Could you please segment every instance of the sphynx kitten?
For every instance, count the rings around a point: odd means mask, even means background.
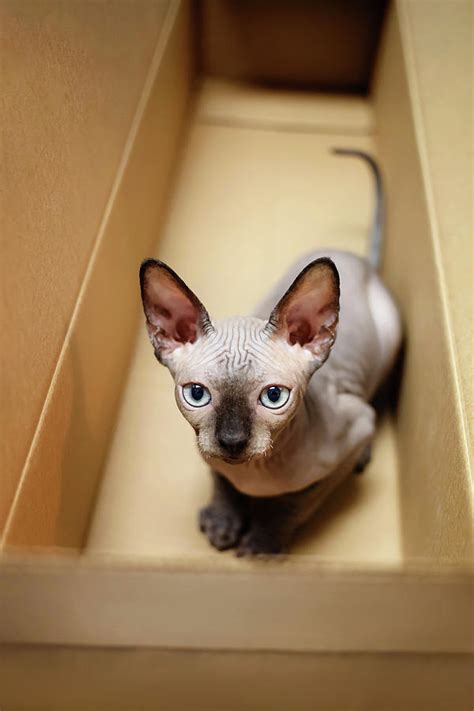
[[[375,177],[377,195],[370,258],[366,260],[347,252],[328,249],[309,254],[294,265],[252,315],[212,321],[202,303],[171,268],[154,258],[144,261],[140,270],[141,292],[149,337],[158,360],[169,368],[175,382],[175,396],[180,411],[195,430],[199,451],[211,468],[215,490],[210,504],[200,511],[199,526],[216,549],[236,548],[237,555],[273,554],[287,549],[301,525],[307,521],[326,498],[351,472],[363,469],[368,460],[375,426],[375,411],[369,403],[394,364],[401,339],[400,319],[394,301],[376,273],[380,249],[383,201],[380,171],[372,158],[359,150],[335,149],[336,153],[356,156],[366,161]]]

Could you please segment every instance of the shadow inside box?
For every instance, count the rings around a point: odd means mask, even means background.
[[[302,526],[298,533],[290,553],[314,553],[318,543],[329,530],[335,527],[344,525],[345,518],[349,517],[358,504],[362,502],[366,485],[363,479],[366,473],[358,474],[352,473],[335,490],[315,513],[307,523]]]

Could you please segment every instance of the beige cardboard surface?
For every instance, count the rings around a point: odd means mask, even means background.
[[[14,544],[80,546],[83,540],[114,417],[122,379],[132,346],[130,335],[135,327],[138,310],[136,286],[136,266],[156,237],[187,104],[190,80],[189,27],[186,3],[173,2],[170,7],[122,158],[110,199],[105,210],[94,249],[55,374],[52,387],[25,468],[5,533],[5,542]],[[161,109],[166,100],[166,112]]]
[[[390,15],[382,45],[374,91],[378,151],[384,167],[387,193],[387,237],[384,251],[383,274],[401,304],[407,331],[407,344],[402,387],[397,416],[397,436],[403,521],[403,550],[407,556],[472,559],[472,495],[466,442],[463,431],[463,416],[451,329],[451,316],[458,302],[450,302],[446,293],[443,266],[439,259],[439,241],[441,237],[430,197],[430,176],[423,171],[423,152],[426,148],[426,134],[419,120],[419,112],[429,110],[430,104],[413,95],[415,69],[411,50],[412,40],[403,18],[405,6],[402,2]],[[450,200],[447,194],[446,199],[438,201],[437,212],[443,210]],[[469,258],[470,240],[462,240],[466,260]],[[469,222],[469,215],[460,216],[462,231]],[[466,290],[460,299],[469,297],[469,289],[464,285]]]
[[[474,4],[469,1],[432,0],[428,3],[418,0],[410,0],[400,4],[406,47],[410,52],[412,93],[415,104],[418,136],[422,137],[421,154],[424,178],[429,187],[428,199],[432,220],[435,224],[434,232],[437,268],[445,293],[460,396],[468,435],[472,467],[474,449],[474,289],[473,158],[474,140],[473,127],[474,73],[473,68]]]
[[[336,94],[328,94],[271,88],[254,84],[206,77],[200,83],[200,100],[197,106],[197,120],[201,123],[244,126],[256,128],[286,130],[297,132],[354,135],[367,135],[373,133],[375,129],[372,105],[364,98],[358,95]]]
[[[218,318],[238,313],[248,313],[283,271],[303,253],[328,244],[365,254],[370,225],[373,191],[368,169],[360,161],[337,159],[329,153],[331,145],[353,146],[373,150],[369,136],[326,135],[323,126],[315,124],[314,133],[279,131],[279,124],[264,130],[237,125],[207,125],[208,95],[215,107],[217,86],[205,87],[196,108],[196,120],[190,132],[166,227],[153,253],[169,263],[201,298],[212,316]],[[209,551],[208,543],[196,528],[197,511],[209,497],[209,474],[194,445],[194,434],[175,406],[172,381],[168,371],[157,363],[141,323],[135,353],[87,544],[88,550],[154,556],[201,554]],[[370,467],[362,477],[355,477],[326,510],[293,552],[326,556],[336,560],[398,560],[400,553],[397,471],[392,427],[386,420]],[[339,99],[332,110],[340,124],[350,125],[354,103]],[[316,116],[324,116],[326,101],[311,97]],[[289,94],[279,99],[289,115],[293,96]],[[224,107],[226,94],[219,101]],[[233,96],[228,112],[235,105]]]
[[[186,425],[173,407],[169,377],[155,362],[141,330],[135,331],[138,309],[137,264],[160,231],[160,212],[186,101],[189,75],[187,24],[169,22],[170,38],[155,55],[156,82],[149,82],[150,100],[134,145],[129,141],[89,269],[8,529],[8,544],[81,548],[115,413],[119,416],[87,551],[80,556],[50,555],[2,559],[0,626],[5,641],[70,644],[177,646],[242,649],[462,652],[472,649],[472,580],[465,568],[469,552],[469,490],[453,353],[447,329],[449,322],[433,231],[433,218],[420,151],[420,126],[413,114],[412,67],[403,22],[401,40],[393,14],[381,57],[375,105],[378,136],[347,129],[354,118],[354,103],[311,103],[310,119],[297,98],[297,125],[289,125],[292,97],[285,93],[288,112],[264,118],[274,104],[266,93],[261,102],[245,92],[209,87],[213,109],[199,109],[188,139],[158,253],[171,261],[217,317],[237,309],[248,310],[295,253],[326,242],[363,253],[366,249],[371,191],[369,175],[358,162],[333,158],[326,149],[336,141],[374,150],[374,137],[390,194],[384,272],[401,303],[409,332],[407,363],[396,427],[388,420],[379,433],[373,467],[331,502],[320,522],[285,560],[265,563],[218,555],[206,547],[194,528],[193,513],[208,486]],[[463,659],[432,665],[432,687],[441,703],[448,683],[460,689]],[[427,668],[397,657],[404,672],[419,680]],[[328,109],[340,132],[326,136],[321,118]],[[118,400],[131,348],[135,353],[119,411]],[[350,690],[350,667],[339,666],[338,683]],[[241,119],[229,119],[238,97],[243,97]],[[168,429],[156,432],[151,419],[155,412]],[[111,358],[104,358],[104,323]],[[359,708],[375,697],[361,693]],[[400,463],[400,494],[398,498],[397,458]],[[164,112],[162,96],[172,97]]]
[[[301,85],[313,88],[346,91],[365,91],[368,85],[386,2],[382,0],[333,0],[329,3],[324,0],[253,0],[249,2],[234,0],[205,0],[199,5],[201,18],[199,50],[201,69],[207,75],[287,85]]]
[[[460,655],[423,655],[351,654],[341,655],[186,652],[164,650],[37,648],[20,646],[7,648],[0,652],[0,701],[6,710],[39,709],[78,711],[122,711],[139,708],[145,711],[286,711],[406,711],[466,711],[472,698],[472,658]]]
[[[49,387],[120,160],[123,147],[170,2],[166,0],[148,0],[63,3],[55,0],[3,0],[0,5],[2,112],[0,179],[2,196],[1,209],[2,268],[1,333],[2,344],[0,469],[3,475],[0,490],[0,532],[4,525]]]
[[[216,81],[204,87],[188,149],[188,158],[178,183],[167,231],[160,247],[161,255],[171,259],[217,317],[233,310],[249,310],[271,280],[285,269],[291,256],[325,242],[364,253],[370,217],[359,191],[364,183],[368,201],[371,181],[357,161],[337,160],[326,149],[340,139],[354,145],[351,124],[357,132],[374,130],[370,111],[360,100],[306,97],[285,91],[278,112],[273,92],[257,93]],[[169,172],[154,173],[153,156],[167,151],[171,161],[187,91],[186,31],[181,31],[168,56],[141,134],[114,208],[107,213],[61,360],[9,522],[8,544],[80,546],[101,467],[131,342],[137,298],[135,275],[129,264],[138,262],[159,223],[159,198],[164,199]],[[469,491],[449,333],[436,247],[432,240],[432,219],[418,158],[417,126],[413,116],[411,54],[403,48],[408,39],[402,22],[402,42],[398,36],[398,17],[393,13],[382,52],[376,94],[380,157],[387,174],[389,201],[385,273],[402,304],[409,332],[407,364],[400,408],[398,446],[402,462],[403,542],[408,555],[463,560],[469,555]],[[395,486],[392,429],[388,425],[379,450],[384,469]],[[399,549],[397,499],[388,497],[392,504],[386,551],[397,558]],[[229,273],[235,286],[236,262],[256,269],[245,276],[251,285],[234,292],[229,289]],[[129,437],[134,425],[125,401],[120,421]],[[132,483],[136,468],[111,457]],[[154,546],[154,533],[137,533],[138,545]],[[112,547],[115,534],[122,542],[125,535],[99,526]],[[109,362],[104,360],[104,322],[108,327]],[[327,114],[340,134],[325,135]],[[414,264],[424,290],[420,293],[411,277]],[[371,136],[358,135],[359,146],[373,147]],[[445,392],[432,387],[444,369]],[[355,182],[341,191],[342,162],[345,176]],[[162,98],[170,92],[172,110],[163,111]],[[146,457],[150,486],[154,486],[151,458]],[[271,246],[273,270],[268,270],[265,256]],[[212,251],[210,259],[203,254],[201,239]],[[414,195],[419,196],[411,212],[405,209]],[[296,123],[288,124],[294,99]],[[345,203],[340,213],[329,206],[340,205],[342,191]],[[426,368],[427,343],[434,357]],[[132,242],[130,232],[144,237]],[[117,309],[117,283],[122,301]],[[124,526],[133,528],[133,514]],[[158,171],[170,162],[160,161]],[[143,392],[149,390],[144,376]]]
[[[271,561],[220,557],[210,551],[205,557],[189,556],[157,559],[100,555],[27,557],[6,554],[0,564],[0,643],[25,643],[176,648],[346,652],[472,652],[474,639],[468,622],[472,612],[472,577],[449,566],[439,569],[419,563],[412,568],[380,563],[344,564],[326,562],[315,556],[290,556]]]

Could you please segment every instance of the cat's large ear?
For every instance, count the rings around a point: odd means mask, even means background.
[[[213,328],[207,312],[199,300],[175,272],[163,262],[151,258],[142,263],[140,270],[140,286],[148,333],[156,355],[160,362],[166,363],[167,357],[177,348],[187,343],[193,343],[202,335],[212,332]]]
[[[329,258],[320,258],[310,263],[303,269],[271,313],[267,328],[276,336],[284,338],[290,345],[298,344],[311,353],[316,368],[320,367],[326,360],[335,341],[339,312],[339,275],[335,265]]]

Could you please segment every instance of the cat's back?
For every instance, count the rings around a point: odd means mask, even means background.
[[[313,251],[299,259],[283,276],[257,307],[254,314],[260,318],[267,318],[276,304],[293,282],[304,267],[314,260],[323,257],[329,257],[336,265],[340,280],[340,314],[336,341],[329,359],[324,366],[325,371],[331,370],[340,383],[341,388],[370,398],[392,366],[401,342],[401,329],[398,309],[391,295],[377,274],[365,259],[349,252],[331,249]]]
[[[331,249],[326,249],[307,253],[290,266],[274,286],[265,296],[253,312],[254,316],[266,320],[275,306],[304,268],[314,260],[328,256],[335,263],[339,273],[341,285],[341,291],[351,291],[357,286],[362,286],[367,280],[371,270],[366,260],[352,253]]]

